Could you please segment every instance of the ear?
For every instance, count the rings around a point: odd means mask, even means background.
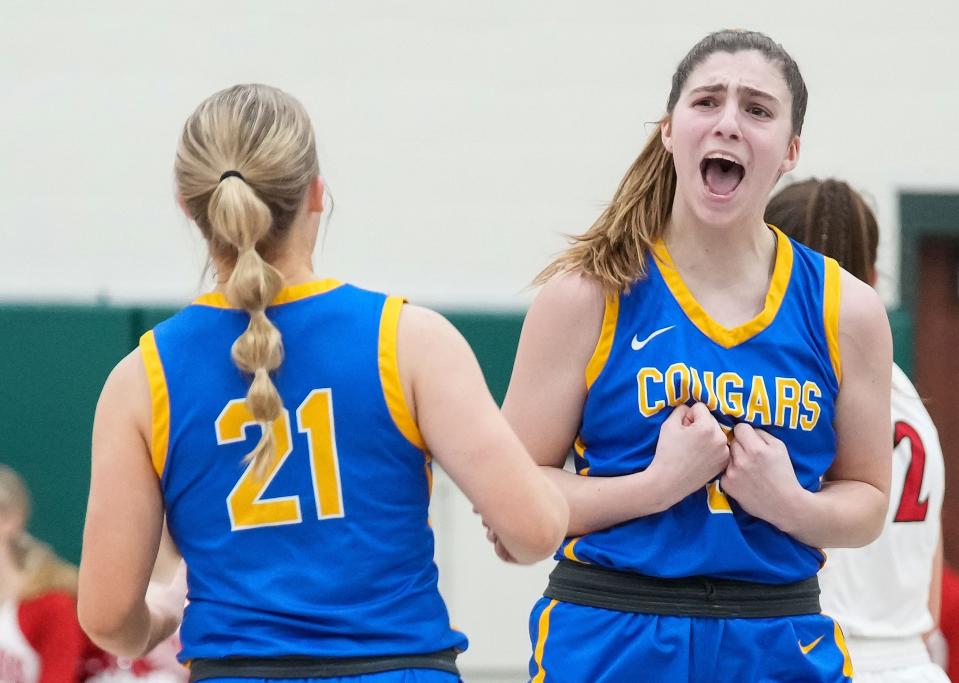
[[[322,213],[324,206],[324,202],[325,184],[321,176],[317,176],[310,184],[308,189],[307,198],[308,210],[312,213]]]
[[[182,196],[178,193],[176,196],[176,200],[177,204],[182,212],[188,219],[188,220],[193,221],[194,217],[188,208],[185,201]]]
[[[661,121],[660,126],[661,140],[664,147],[668,153],[672,154],[673,150],[673,145],[671,137],[671,117],[667,114]]]
[[[787,146],[786,155],[780,167],[780,175],[790,172],[794,169],[798,162],[800,151],[800,137],[794,135]]]

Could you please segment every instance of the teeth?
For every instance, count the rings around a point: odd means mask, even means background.
[[[716,160],[727,161],[741,165],[743,165],[735,159],[730,156],[723,154],[711,154],[706,157],[705,160]]]

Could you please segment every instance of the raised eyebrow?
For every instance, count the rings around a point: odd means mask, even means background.
[[[724,84],[716,84],[712,85],[700,86],[690,91],[690,96],[695,96],[701,94],[708,93],[712,94],[713,93],[725,92],[728,87]]]
[[[746,95],[758,99],[762,99],[779,104],[779,99],[770,93],[746,86],[740,86],[740,90]]]
[[[771,94],[761,90],[747,86],[739,86],[737,89],[747,96],[757,99],[761,99],[778,104],[780,99]],[[706,94],[723,93],[727,91],[727,86],[724,84],[714,84],[710,85],[700,86],[690,91],[690,96],[694,97],[701,94]]]

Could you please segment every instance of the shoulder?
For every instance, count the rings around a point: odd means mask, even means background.
[[[872,335],[890,336],[889,324],[884,305],[877,292],[871,287],[846,271],[840,268],[840,302],[839,309],[841,338],[858,340],[864,342],[869,341]]]
[[[571,334],[575,339],[582,336],[591,337],[595,342],[606,311],[607,300],[615,298],[618,300],[618,295],[608,293],[599,281],[585,274],[569,272],[557,275],[548,281],[540,290],[534,300],[527,315],[527,325],[547,325],[549,328]]]
[[[473,353],[468,343],[455,326],[439,313],[424,307],[404,303],[399,311],[396,352],[401,378],[414,382],[425,373],[431,376],[436,373],[452,377],[467,364],[475,364]]]
[[[601,320],[604,312],[607,295],[601,283],[596,279],[584,274],[575,272],[565,272],[555,276],[545,283],[535,298],[530,310],[548,314],[559,313],[568,318],[576,317]]]
[[[98,414],[108,413],[112,417],[131,418],[141,431],[145,434],[150,420],[151,392],[142,350],[138,347],[118,362],[105,381],[97,407]]]
[[[839,350],[843,372],[843,386],[848,378],[858,378],[866,381],[877,390],[888,394],[891,381],[892,349],[892,336],[884,305],[876,291],[871,287],[845,271],[841,269],[838,327]]]
[[[127,394],[133,396],[140,392],[147,393],[148,389],[143,352],[139,346],[128,354],[116,364],[106,379],[101,397],[107,397],[113,394]]]
[[[404,302],[400,310],[399,323],[399,339],[421,344],[452,342],[461,340],[462,336],[452,323],[439,313],[428,308]]]
[[[610,330],[615,328],[615,315],[607,316],[607,301],[618,302],[618,296],[608,294],[598,280],[579,273],[561,273],[546,282],[536,296],[528,312],[522,330],[518,360],[521,356],[524,363],[546,368],[558,377],[565,374],[581,375],[595,352],[606,321]]]

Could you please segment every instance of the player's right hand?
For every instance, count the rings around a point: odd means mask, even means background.
[[[719,423],[703,403],[696,403],[691,406],[678,405],[662,425],[653,461],[646,470],[649,476],[656,478],[657,484],[670,500],[677,502],[704,486],[722,473],[730,459],[730,452],[726,436]]]

